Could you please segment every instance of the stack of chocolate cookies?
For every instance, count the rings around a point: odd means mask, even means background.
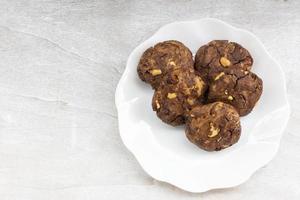
[[[262,94],[262,80],[256,75],[250,71],[253,63],[253,59],[248,51],[240,45],[236,43],[223,40],[215,40],[199,48],[196,54],[194,63],[192,52],[185,45],[178,41],[171,40],[159,43],[145,51],[141,58],[137,69],[140,79],[150,84],[155,91],[152,101],[152,107],[162,121],[166,123],[174,126],[186,124],[186,135],[188,139],[202,149],[209,151],[221,150],[230,146],[238,141],[241,133],[240,121],[239,117],[249,114]]]

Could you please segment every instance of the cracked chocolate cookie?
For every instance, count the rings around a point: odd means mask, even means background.
[[[157,44],[153,47],[151,47],[144,52],[139,62],[137,69],[138,74],[141,80],[145,82],[150,84],[155,90],[159,85],[164,75],[168,72],[177,69],[189,69],[187,70],[193,69],[194,62],[193,61],[193,57],[191,52],[183,43],[173,40],[165,41]]]
[[[240,77],[234,74],[226,74],[222,72],[216,76],[209,86],[208,97],[208,102],[221,101],[230,104],[235,107],[239,114],[242,116],[246,115],[251,112],[256,103],[259,99],[262,93],[263,87],[263,83],[261,79],[255,74],[251,72],[246,73],[248,74]]]
[[[191,142],[198,146],[198,147],[207,151],[217,151],[228,147],[234,144],[239,140],[241,132],[241,128],[240,123],[239,116],[236,110],[230,105],[220,102],[213,103],[201,106],[197,106],[192,109],[187,117],[185,133],[190,142]]]
[[[195,68],[201,75],[206,81],[211,81],[218,74],[222,72],[233,74],[240,76],[246,73],[250,70],[253,63],[253,59],[248,51],[240,45],[234,42],[230,42],[226,40],[215,40],[210,42],[206,45],[200,47],[196,54],[195,59]]]
[[[186,113],[193,107],[200,104],[203,98],[203,96],[207,87],[201,77],[194,74],[189,71],[175,70],[168,73],[163,79],[161,84],[155,92],[152,101],[152,107],[154,111],[156,111],[157,116],[164,122],[171,125],[175,126],[180,125],[185,123]]]

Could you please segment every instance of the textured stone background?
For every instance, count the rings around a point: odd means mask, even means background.
[[[284,1],[280,0],[202,1],[173,0],[157,1],[110,1],[100,0],[96,1],[26,0],[21,1],[1,0],[0,5],[0,181],[0,198],[5,200],[10,199],[25,200],[56,200],[103,199],[107,200],[152,199],[205,199],[209,200],[220,199],[300,199],[300,194],[300,77],[299,55],[300,51],[300,2],[295,0]],[[114,105],[114,94],[117,83],[124,69],[127,58],[135,47],[150,36],[161,26],[174,21],[199,19],[205,17],[215,17],[251,31],[260,38],[268,50],[282,65],[287,78],[289,97],[292,109],[292,114],[277,156],[273,161],[253,175],[249,181],[235,188],[216,190],[201,194],[190,194],[167,184],[158,182],[146,175],[134,158],[124,147],[119,137],[116,112]]]

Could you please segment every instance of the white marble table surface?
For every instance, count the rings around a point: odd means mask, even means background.
[[[237,1],[187,1],[183,0],[149,1],[70,0],[66,1],[26,0],[21,1],[1,0],[0,5],[0,190],[0,200],[73,200],[86,199],[90,200],[169,199],[205,199],[209,200],[220,199],[290,199],[300,199],[300,104],[300,2],[295,0],[251,1],[247,0]],[[155,181],[143,171],[133,156],[124,146],[119,137],[114,99],[115,88],[124,68],[128,56],[135,47],[154,33],[160,26],[174,21],[198,19],[204,17],[215,17],[226,21],[236,26],[250,30],[260,38],[268,50],[282,65],[287,79],[289,98],[292,109],[291,117],[281,143],[280,149],[275,159],[252,176],[250,180],[236,188],[215,190],[200,194],[187,193],[168,184]]]

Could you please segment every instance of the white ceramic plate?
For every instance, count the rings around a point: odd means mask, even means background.
[[[158,180],[170,183],[184,190],[192,192],[203,192],[211,189],[232,187],[243,183],[258,169],[267,164],[275,155],[278,149],[281,137],[288,120],[290,111],[287,99],[284,75],[280,66],[270,55],[256,36],[249,32],[235,27],[216,19],[202,19],[195,21],[177,22],[166,25],[161,28],[150,38],[135,48],[128,59],[126,68],[117,87],[115,98],[118,114],[120,135],[127,148],[133,153],[140,164],[149,175]],[[183,127],[174,127],[164,124],[151,109],[151,102],[153,91],[149,86],[139,80],[136,70],[139,60],[143,52],[148,48],[159,42],[172,39],[181,41],[195,53],[199,47],[212,40],[219,39],[224,39],[237,42],[249,50],[254,60],[253,71],[259,75],[263,81],[264,90],[258,104],[250,114],[241,119],[242,133],[239,142],[231,147],[219,152],[206,152],[198,148],[186,139]]]

